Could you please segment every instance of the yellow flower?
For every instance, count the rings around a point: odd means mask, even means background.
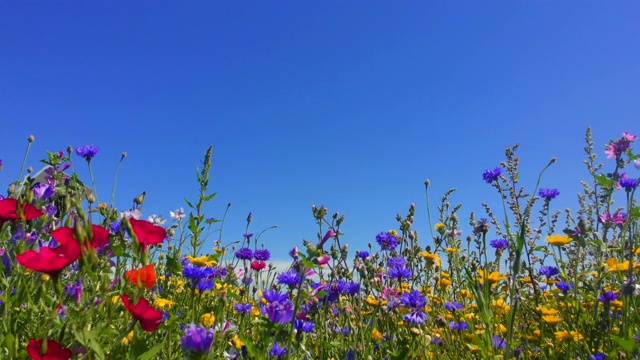
[[[540,306],[535,309],[538,310],[543,315],[555,315],[559,313],[559,310]]]
[[[439,233],[443,234],[446,228],[446,225],[442,223],[437,223],[435,226],[435,230]]]
[[[128,333],[128,335],[122,338],[121,343],[125,345],[129,345],[133,340],[134,334],[134,332],[132,331]]]
[[[372,338],[376,341],[378,341],[384,338],[383,334],[379,331],[376,329],[375,328],[372,332]]]
[[[471,298],[471,292],[465,289],[461,289],[463,290],[459,290],[456,294],[460,297],[465,298]]]
[[[619,272],[628,271],[630,268],[631,264],[629,260],[619,263],[617,259],[615,258],[610,258],[607,260],[607,264],[610,272]]]
[[[566,235],[559,234],[555,234],[555,235],[548,236],[546,239],[549,244],[556,246],[562,246],[567,244],[573,241],[574,240],[570,237]]]
[[[480,276],[478,280],[483,286],[486,278],[491,284],[495,284],[507,278],[506,276],[500,274],[500,272],[495,271],[490,273],[486,270],[483,270],[479,269],[477,271]]]
[[[560,317],[556,315],[543,315],[542,318],[546,323],[552,324],[556,324],[564,320]]]
[[[443,249],[445,250],[445,252],[449,253],[449,254],[461,252],[460,251],[458,248],[454,248],[448,247]]]
[[[169,309],[175,304],[174,302],[166,299],[160,298],[159,298],[154,301],[154,306],[160,310],[164,310]]]
[[[215,321],[215,317],[213,314],[209,313],[206,313],[200,317],[200,319],[201,323],[207,327],[212,327]]]
[[[423,257],[426,261],[427,265],[430,267],[434,265],[441,266],[441,262],[440,258],[437,254],[431,253],[424,251],[426,252],[420,252],[419,255]]]
[[[563,342],[564,340],[568,340],[579,341],[585,338],[579,332],[575,331],[571,331],[563,330],[561,331],[557,331],[554,333],[556,337],[556,338],[559,342]]]
[[[189,260],[191,264],[199,266],[212,266],[217,264],[218,263],[214,260],[209,260],[209,256],[205,255],[204,255],[200,257],[193,257],[189,255],[185,256],[185,258]]]
[[[497,331],[502,332],[500,333],[505,333],[507,332],[507,328],[502,324],[498,323],[499,324],[496,324]]]
[[[111,300],[113,304],[117,304],[119,302],[120,298],[120,296],[116,295],[114,296],[112,296]]]
[[[398,237],[398,232],[395,230],[389,230],[388,233],[395,237]]]
[[[452,281],[449,280],[445,278],[443,278],[437,282],[437,285],[442,288],[445,288],[451,285],[452,285]]]
[[[241,349],[246,344],[239,338],[238,334],[235,334],[231,341],[237,350]]]
[[[107,204],[105,203],[100,203],[98,206],[98,208],[102,210],[107,209]]]
[[[381,301],[373,297],[373,295],[369,295],[365,300],[369,305],[376,306],[380,305]],[[384,299],[383,301],[383,305],[385,303]]]
[[[507,314],[510,310],[510,306],[502,299],[497,299],[499,300],[493,301],[493,305],[495,309],[497,314],[502,315],[503,315]]]
[[[42,277],[42,281],[47,281],[51,279],[51,277],[47,274],[43,274]]]
[[[226,252],[226,250],[224,249],[218,248],[214,248],[214,252],[216,252],[218,254],[225,254]]]

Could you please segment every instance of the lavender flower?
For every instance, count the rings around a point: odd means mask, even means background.
[[[209,352],[214,339],[214,329],[207,329],[201,326],[197,326],[192,322],[185,330],[184,336],[182,336],[180,340],[182,348],[185,353],[190,351],[201,354],[205,354]]]
[[[247,304],[243,304],[239,303],[234,305],[235,310],[242,314],[250,312],[252,308],[252,304],[248,303]]]
[[[540,269],[540,274],[545,276],[548,278],[549,278],[558,274],[559,274],[559,269],[555,267],[551,266],[542,266]]]
[[[292,269],[291,270],[281,273],[277,276],[277,279],[280,284],[283,284],[288,286],[291,288],[295,287],[300,281],[301,277],[300,275],[296,270]]]
[[[634,189],[638,186],[638,179],[625,177],[626,178],[621,178],[619,181],[619,185],[623,188],[628,192],[629,192]]]
[[[99,148],[97,146],[93,145],[84,145],[86,146],[81,146],[76,149],[76,154],[84,158],[88,161],[89,161],[99,152]]]
[[[506,348],[506,340],[497,335],[492,335],[492,343],[495,349],[496,348],[498,349],[502,349]]]
[[[497,167],[495,169],[491,170],[485,170],[482,176],[485,182],[489,183],[490,184],[498,179],[502,173],[502,172],[501,168]]]
[[[464,306],[463,303],[457,302],[445,302],[444,306],[446,310],[451,311],[461,310],[463,307]]]
[[[285,356],[287,352],[286,348],[281,347],[277,342],[274,342],[273,346],[269,352],[269,356],[276,356],[279,358],[283,357]]]
[[[365,259],[370,256],[369,252],[365,251],[359,251],[357,255],[359,257],[362,259]]]
[[[609,291],[603,291],[600,296],[599,299],[601,302],[606,303],[617,300],[619,295],[617,293]]]
[[[293,319],[294,306],[293,302],[289,300],[286,300],[281,302],[277,301],[273,302],[261,307],[261,312],[268,317],[271,322],[281,324],[285,324],[289,322]]]
[[[36,185],[32,188],[36,201],[37,200],[46,200],[54,196],[55,194],[55,188],[52,186],[48,184],[41,183]]]
[[[305,333],[312,333],[315,328],[315,324],[311,321],[305,321],[298,319],[297,318],[294,322],[294,327],[297,331],[301,331]]]
[[[457,331],[461,331],[468,330],[469,328],[469,324],[463,321],[458,323],[452,321],[449,323],[449,327],[453,330]]]

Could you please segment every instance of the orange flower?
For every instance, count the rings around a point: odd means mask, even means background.
[[[135,286],[143,286],[147,289],[150,289],[154,287],[156,282],[156,276],[153,264],[149,264],[140,269],[136,269],[132,270],[126,272],[125,277]]]

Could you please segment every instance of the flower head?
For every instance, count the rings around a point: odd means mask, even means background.
[[[154,266],[153,264],[147,264],[143,268],[126,271],[125,276],[129,282],[135,286],[141,287],[145,287],[146,289],[150,289],[154,287],[156,282],[156,276]]]
[[[495,181],[500,177],[502,173],[502,169],[499,167],[494,168],[496,169],[490,170],[485,170],[482,175],[484,181],[490,184]]]
[[[573,241],[574,240],[570,237],[566,235],[559,234],[555,234],[555,235],[548,236],[546,239],[549,244],[556,246],[563,246]]]
[[[624,177],[619,180],[619,184],[623,189],[624,187],[625,191],[629,192],[634,189],[638,186],[638,179],[636,178],[632,178]]]
[[[498,250],[502,250],[506,249],[509,245],[509,243],[507,239],[496,239],[491,241],[490,242],[490,246]]]
[[[538,194],[540,197],[545,199],[545,201],[549,201],[556,198],[560,193],[558,189],[552,188],[554,189],[540,189]]]
[[[142,297],[135,304],[130,301],[132,299],[127,295],[122,295],[121,298],[123,304],[135,320],[140,322],[142,329],[147,332],[152,332],[158,328],[161,323],[163,314],[162,312],[157,310],[150,305],[149,301]]]
[[[235,254],[235,257],[242,260],[251,260],[253,257],[253,251],[249,248],[242,248],[238,250],[237,250]]]
[[[76,154],[84,158],[88,161],[90,161],[94,156],[98,154],[99,150],[98,146],[92,145],[84,145],[86,146],[81,146],[77,148],[76,149]]]
[[[48,247],[42,247],[39,252],[32,250],[28,250],[16,256],[16,260],[23,266],[35,271],[44,273],[53,276],[58,275],[64,268],[77,260],[81,254],[81,248],[77,241],[71,240],[54,248]]]
[[[293,317],[294,307],[293,302],[289,300],[281,301],[275,301],[261,307],[262,313],[266,315],[271,322],[281,324],[285,324],[291,321]]]
[[[398,239],[394,236],[388,232],[381,232],[376,236],[376,240],[379,245],[381,246],[382,250],[387,250],[392,251],[397,247],[398,243]]]
[[[19,204],[17,199],[11,198],[8,198],[0,200],[0,221],[17,220],[22,220],[29,221],[37,218],[44,215],[44,213],[31,204]]]
[[[551,266],[542,266],[540,269],[540,274],[545,276],[548,278],[549,278],[558,274],[559,274],[559,269],[555,267]]]
[[[30,339],[27,348],[27,352],[32,360],[66,360],[70,359],[72,355],[72,351],[70,349],[62,347],[62,345],[57,342],[53,340],[47,339],[40,340]],[[42,353],[41,351],[43,342],[46,342],[46,352]]]
[[[214,329],[208,329],[202,326],[197,326],[192,322],[185,330],[184,334],[180,340],[183,352],[194,352],[200,354],[205,354],[209,352],[214,339]]]
[[[271,255],[268,249],[259,249],[254,252],[253,257],[255,260],[262,261],[267,261],[269,260]]]
[[[145,251],[147,246],[155,245],[162,243],[167,236],[166,230],[159,226],[154,225],[147,221],[130,218],[129,221],[134,232],[138,240],[138,242],[142,247],[143,252]]]
[[[175,221],[180,221],[185,217],[185,213],[183,208],[182,207],[178,209],[177,209],[174,211],[170,211],[170,217]]]
[[[296,270],[292,269],[288,271],[281,273],[277,276],[277,279],[280,284],[288,285],[291,289],[297,286],[301,279],[300,275]]]

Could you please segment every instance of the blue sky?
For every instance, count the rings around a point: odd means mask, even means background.
[[[482,214],[481,202],[497,203],[498,195],[480,178],[483,171],[501,162],[505,146],[520,142],[522,184],[531,189],[539,172],[552,156],[559,159],[543,179],[542,186],[560,188],[557,208],[576,207],[575,193],[580,190],[579,181],[588,175],[582,163],[585,129],[591,125],[599,154],[606,142],[626,131],[639,134],[640,96],[640,5],[636,2],[459,2],[323,1],[233,2],[113,1],[108,3],[57,1],[0,3],[0,159],[4,160],[0,188],[16,179],[29,133],[37,136],[28,163],[36,169],[45,152],[95,143],[101,150],[94,163],[100,201],[110,200],[113,172],[123,150],[128,153],[119,175],[116,206],[127,209],[133,197],[146,190],[145,215],[168,213],[196,195],[195,171],[208,145],[214,146],[211,188],[219,194],[205,209],[208,216],[221,217],[228,202],[233,203],[225,229],[225,243],[242,238],[247,213],[253,212],[252,233],[278,224],[261,238],[278,260],[303,239],[313,240],[317,231],[310,209],[312,204],[345,214],[342,243],[349,243],[351,250],[362,249],[381,231],[396,227],[395,213],[405,214],[412,201],[418,208],[415,225],[423,245],[429,244],[423,181],[430,179],[433,206],[447,188],[458,188],[451,201],[463,204],[463,224],[470,210]],[[86,176],[83,161],[76,161],[77,169]]]

